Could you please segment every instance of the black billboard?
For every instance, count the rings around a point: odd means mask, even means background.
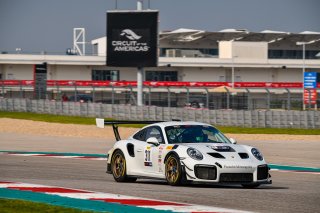
[[[158,64],[158,11],[107,11],[107,56],[106,60],[107,66],[126,67],[156,67]]]
[[[38,64],[34,65],[34,98],[37,99],[46,99],[47,83],[47,63],[42,63],[44,64]]]

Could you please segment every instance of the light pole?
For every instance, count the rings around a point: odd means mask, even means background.
[[[235,72],[234,59],[238,57],[237,55],[234,55],[234,40],[231,40],[231,57],[232,61],[231,59],[232,63],[232,72],[231,76],[232,74],[231,79],[232,87],[234,90],[235,84],[234,86],[235,82]]]
[[[144,75],[144,71],[143,67],[138,67],[137,76],[137,105],[139,106],[143,106],[143,83]],[[142,0],[138,0],[137,3],[137,11],[142,11],[143,9],[143,2]]]
[[[305,67],[305,44],[306,44],[305,42],[301,42],[300,46],[301,44],[302,46],[302,58],[303,62],[302,67],[302,80],[303,94],[303,98],[302,96],[303,102],[302,100],[303,104],[303,110],[307,109],[306,108],[304,101],[304,83]],[[298,43],[300,42],[297,42],[297,45],[299,45]]]
[[[235,86],[235,64],[234,59],[238,57],[239,56],[234,56],[232,53],[232,77],[231,75],[232,80],[231,78],[232,83],[232,87],[234,90]]]
[[[234,40],[231,40],[231,50],[232,54],[231,52],[232,62],[232,74],[231,78],[233,79],[231,79],[232,83],[232,88],[234,88],[234,49],[233,44],[234,46]]]

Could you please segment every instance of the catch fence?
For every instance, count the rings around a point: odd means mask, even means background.
[[[231,83],[225,82],[150,82],[144,81],[143,104],[150,107],[186,107],[198,109],[208,109],[212,110],[219,109],[248,110],[269,110],[273,109],[292,110],[303,110],[303,91],[301,83],[280,83],[246,82],[236,82],[233,88]],[[0,97],[5,98],[19,98],[36,99],[39,97],[54,101],[90,102],[106,104],[114,104],[137,105],[137,93],[136,82],[132,81],[70,81],[47,81],[47,85],[45,90],[34,90],[34,82],[25,80],[4,80],[0,82]],[[320,101],[318,97],[314,104],[307,104],[307,109],[313,109],[320,105]],[[43,91],[46,94],[35,94]],[[320,85],[318,85],[318,93],[320,90]]]

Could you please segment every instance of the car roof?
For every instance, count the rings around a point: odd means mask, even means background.
[[[199,125],[212,126],[212,125],[205,123],[198,122],[192,121],[168,121],[166,122],[162,122],[156,123],[146,126],[147,127],[157,125],[161,127],[173,126],[186,125]]]

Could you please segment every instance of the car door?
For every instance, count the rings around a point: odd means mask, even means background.
[[[135,142],[135,152],[136,158],[135,156],[137,168],[139,171],[140,175],[144,175],[148,176],[157,177],[162,173],[160,165],[161,165],[161,158],[160,153],[164,149],[163,145],[156,146],[152,144],[148,144],[147,142],[148,138],[153,137],[157,138],[160,144],[164,144],[164,140],[161,129],[160,127],[155,125],[156,126],[151,126],[144,129],[143,132],[139,133],[139,132],[133,137],[136,139],[140,139]]]
[[[153,137],[157,138],[157,139],[160,144],[159,146],[152,145],[147,143],[144,153],[145,155],[145,171],[156,175],[158,173],[162,173],[161,168],[162,156],[162,152],[165,143],[161,128],[159,126],[155,125],[155,126],[148,127],[146,133],[146,142],[149,138]]]
[[[132,174],[137,175],[145,175],[145,168],[144,164],[145,160],[145,151],[147,143],[146,142],[146,134],[147,128],[145,128],[137,132],[133,137],[133,156],[134,156],[130,161],[132,162],[128,162],[128,166],[131,165],[131,167],[130,169]]]

